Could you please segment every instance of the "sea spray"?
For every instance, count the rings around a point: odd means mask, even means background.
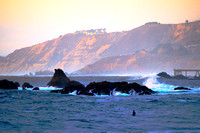
[[[167,92],[174,91],[174,88],[178,87],[176,86],[163,83],[159,83],[157,79],[159,77],[153,74],[149,76],[143,83],[143,85],[144,85],[153,90],[153,91],[162,92]]]

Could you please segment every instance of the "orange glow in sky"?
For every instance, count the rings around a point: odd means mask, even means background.
[[[71,33],[77,30],[85,30],[95,28],[106,28],[108,32],[127,30],[130,30],[134,28],[142,25],[147,22],[152,21],[157,21],[161,23],[180,23],[185,22],[186,19],[190,21],[200,20],[200,0],[0,0],[0,47],[1,51],[0,55],[6,55],[17,49],[24,47],[33,45],[48,40],[55,38],[62,34]]]

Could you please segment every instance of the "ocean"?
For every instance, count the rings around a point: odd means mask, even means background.
[[[14,78],[12,81],[22,82],[26,79],[33,85],[39,87],[41,91],[33,91],[30,89],[23,92],[20,87],[19,90],[6,90],[0,89],[0,132],[34,132],[39,133],[43,132],[48,133],[62,133],[93,132],[108,132],[112,133],[119,132],[139,132],[156,133],[161,132],[165,133],[184,132],[200,132],[200,81],[188,80],[158,79],[154,76],[146,77],[116,76],[97,77],[72,77],[70,78],[79,81],[85,85],[94,81],[121,81],[136,82],[145,85],[158,93],[151,95],[125,95],[117,92],[115,96],[101,96],[67,95],[54,93],[50,93],[49,91],[57,88],[47,88],[43,86],[49,81],[49,77],[43,80],[35,78],[30,79],[19,76],[20,77],[5,77],[8,79]],[[172,90],[178,86],[190,87],[193,90],[185,91],[178,91]],[[137,115],[132,116],[133,109]]]

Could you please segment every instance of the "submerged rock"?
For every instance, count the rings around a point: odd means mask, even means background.
[[[33,88],[32,84],[31,86],[30,83],[25,82],[22,86],[22,89],[25,90],[27,89],[25,88]]]
[[[18,89],[18,85],[12,81],[10,81],[6,79],[2,80],[0,80],[0,89]]]
[[[40,90],[39,87],[36,87],[32,90]]]
[[[174,90],[191,90],[191,89],[184,87],[178,87],[174,88]]]
[[[52,86],[53,87],[64,88],[67,84],[68,82],[69,84],[70,80],[65,74],[63,71],[64,70],[59,69],[55,69],[55,72],[52,78],[48,84],[46,85],[47,87]]]

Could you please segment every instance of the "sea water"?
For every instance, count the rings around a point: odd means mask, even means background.
[[[156,77],[154,76],[148,78],[142,84],[159,93],[152,95],[126,95],[119,92],[115,92],[115,96],[82,96],[58,94],[49,92],[49,91],[57,88],[52,88],[40,87],[40,91],[34,91],[26,90],[28,91],[14,90],[0,90],[0,132],[51,132],[49,133],[59,132],[63,133],[68,132],[139,132],[164,132],[168,133],[175,132],[200,132],[200,89],[197,87],[192,89],[192,91],[174,91],[174,85],[159,83]],[[132,116],[133,109],[137,115]]]

